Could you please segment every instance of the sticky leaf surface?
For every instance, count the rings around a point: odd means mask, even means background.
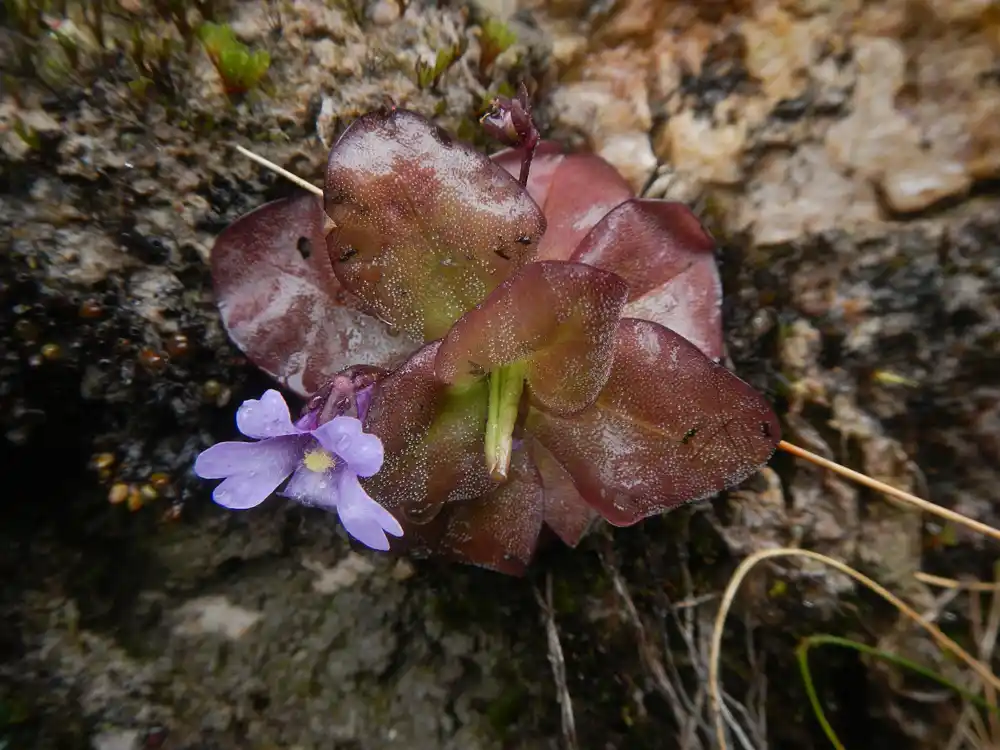
[[[516,360],[525,360],[528,364],[526,379],[532,395],[545,408],[565,413],[581,410],[594,401],[607,379],[611,366],[618,321],[629,290],[620,277],[587,265],[564,262],[541,262],[528,265],[499,287],[478,307],[465,314],[455,325],[441,344],[436,365],[438,377],[447,382],[461,382]]]
[[[564,153],[559,145],[550,141],[542,141],[536,150],[529,175],[527,189],[530,195],[542,209],[547,222],[547,229],[538,248],[537,260],[569,260],[577,245],[598,222],[613,208],[634,195],[631,188],[622,176],[606,161],[592,153]],[[517,150],[509,149],[496,154],[491,158],[514,175],[519,174],[521,158]]]
[[[304,193],[269,203],[238,219],[220,234],[211,252],[211,268],[214,288],[223,322],[233,342],[259,367],[289,389],[303,396],[317,390],[327,378],[352,364],[390,365],[402,361],[415,346],[410,336],[392,335],[384,323],[362,312],[360,301],[345,291],[334,276],[325,252],[325,218],[320,198]]]
[[[722,286],[714,256],[715,243],[689,208],[681,203],[657,200],[631,199],[612,210],[585,236],[572,256],[572,260],[593,265],[620,275],[630,285],[629,300],[624,312],[626,316],[654,321],[679,333],[693,343],[712,359],[719,359],[724,354],[721,313]]]
[[[444,504],[479,497],[495,487],[484,462],[484,429],[487,413],[488,383],[478,380],[468,385],[449,387],[434,376],[434,360],[439,343],[424,346],[401,367],[376,385],[364,428],[383,441],[385,458],[381,471],[363,483],[371,496],[402,519],[417,523],[427,523],[439,514]]]
[[[650,515],[715,494],[746,479],[770,458],[781,436],[777,417],[763,396],[720,365],[714,363],[683,337],[655,323],[624,318],[619,325],[615,360],[609,381],[593,406],[567,418],[533,409],[528,415],[526,427],[569,472],[583,497],[613,525],[630,525]]]
[[[533,258],[546,224],[540,209],[512,175],[469,146],[454,139],[428,120],[404,109],[366,114],[350,126],[330,152],[325,188],[325,207],[337,226],[327,237],[327,248],[337,277],[389,324],[428,341],[442,337],[454,321],[485,298],[500,282]]]
[[[580,494],[567,471],[556,460],[549,451],[536,440],[530,439],[530,451],[543,488],[543,520],[560,538],[568,546],[575,547],[599,515],[589,506]]]

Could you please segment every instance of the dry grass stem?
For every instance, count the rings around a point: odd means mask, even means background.
[[[274,163],[239,145],[234,145],[235,149],[240,153],[253,161],[278,174],[302,188],[318,196],[323,197],[323,190]]]
[[[834,472],[843,477],[907,503],[919,509],[987,536],[1000,540],[1000,530],[935,504],[849,468],[785,441],[780,441],[778,447],[788,453]]]
[[[928,585],[943,588],[972,592],[1000,592],[1000,582],[964,581],[946,578],[918,571],[914,574],[914,578]]]
[[[763,560],[780,557],[803,557],[823,563],[850,577],[884,599],[927,632],[941,648],[956,656],[973,670],[991,689],[1000,689],[1000,680],[985,664],[973,657],[945,634],[935,625],[919,614],[911,607],[875,581],[844,563],[813,551],[788,548],[780,548],[760,551],[745,559],[733,574],[725,591],[714,624],[709,662],[709,692],[714,719],[717,746],[722,750],[727,748],[725,725],[725,709],[720,690],[719,674],[723,633],[726,618],[741,584],[751,569]]]
[[[547,637],[549,657],[561,712],[562,731],[567,750],[578,750],[578,745],[572,701],[567,685],[565,661],[555,620],[552,589],[552,575],[549,571],[546,576],[546,593],[544,599],[539,589],[535,589],[536,600],[541,610]]]

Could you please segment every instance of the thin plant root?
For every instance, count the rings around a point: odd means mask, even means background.
[[[723,596],[714,624],[709,661],[709,694],[715,726],[717,743],[720,750],[727,750],[723,708],[719,680],[719,674],[723,632],[726,619],[740,585],[751,569],[761,561],[772,558],[797,556],[815,560],[829,566],[850,577],[884,599],[927,632],[941,648],[953,654],[970,667],[991,688],[1000,690],[1000,679],[983,663],[976,659],[911,607],[875,581],[842,562],[813,551],[789,548],[778,548],[759,551],[745,559],[731,577]]]

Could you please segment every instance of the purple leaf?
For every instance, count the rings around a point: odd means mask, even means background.
[[[709,358],[719,360],[724,348],[721,315],[722,287],[714,255],[715,242],[688,207],[680,203],[656,200],[632,199],[618,206],[604,217],[581,242],[571,259],[613,272],[625,279],[629,286],[629,299],[624,311],[626,316],[653,321],[677,332],[699,347]]]
[[[516,451],[512,458],[510,479],[503,484],[478,497],[451,503],[442,507],[439,513],[425,523],[416,523],[403,519],[402,524],[404,531],[402,538],[391,540],[393,550],[419,557],[436,557],[487,568],[511,575],[523,575],[535,551],[543,520],[543,491],[538,474],[525,451]]]
[[[454,326],[442,343],[437,355],[436,370],[440,379],[451,383],[462,382],[516,360],[526,360],[528,364],[526,380],[533,398],[545,408],[562,413],[572,413],[590,405],[604,386],[611,368],[618,321],[629,290],[619,276],[586,265],[566,262],[541,262],[529,264],[495,290],[481,305],[465,314]]]
[[[536,149],[527,184],[528,193],[543,210],[548,227],[537,250],[536,260],[568,260],[578,244],[597,223],[613,208],[633,196],[632,189],[616,170],[599,156],[589,153],[564,154],[559,145],[550,141],[541,141]],[[509,149],[493,155],[492,159],[513,175],[520,174],[521,150]]]
[[[510,478],[486,496],[457,504],[448,509],[447,525],[438,543],[438,554],[457,561],[474,564],[512,575],[522,575],[530,562],[536,547],[543,520],[543,489],[537,471],[524,451],[516,451],[512,457]]]
[[[372,497],[404,522],[427,523],[439,514],[445,504],[478,497],[492,490],[494,486],[484,461],[484,431],[487,415],[487,384],[481,380],[470,385],[449,387],[434,376],[434,361],[439,344],[433,343],[422,348],[402,366],[375,386],[364,429],[382,440],[385,456],[381,471],[362,483]]]
[[[325,207],[337,226],[327,237],[328,252],[338,279],[391,325],[428,341],[443,337],[454,321],[485,298],[505,278],[532,259],[546,223],[540,209],[512,176],[468,145],[454,140],[434,123],[412,112],[396,109],[363,115],[348,128],[330,153],[325,188]]]
[[[764,396],[721,366],[713,362],[683,337],[655,323],[625,318],[619,324],[615,362],[608,382],[593,407],[567,418],[533,409],[528,414],[526,428],[568,470],[583,497],[613,525],[631,525],[646,517],[695,500],[704,499],[749,477],[770,458],[780,438],[779,421]]]
[[[530,452],[538,472],[544,491],[543,517],[545,524],[555,532],[565,544],[571,547],[576,546],[598,516],[597,512],[589,506],[580,494],[573,482],[572,478],[545,447],[536,440],[530,439]]]
[[[388,365],[402,360],[415,344],[407,336],[391,335],[384,324],[361,311],[359,301],[340,287],[326,258],[324,228],[326,220],[320,198],[306,193],[269,203],[238,219],[218,236],[211,254],[212,278],[223,323],[233,342],[260,368],[302,397],[318,389],[330,375],[352,364]]]

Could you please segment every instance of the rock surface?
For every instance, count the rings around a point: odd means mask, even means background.
[[[216,70],[175,20],[126,2],[105,20],[104,53],[75,5],[61,27],[71,46],[7,13],[0,45],[6,64],[0,108],[0,463],[8,485],[0,525],[0,747],[79,748],[542,748],[565,741],[557,695],[572,694],[580,747],[658,747],[679,729],[661,676],[674,651],[689,664],[667,605],[688,597],[705,619],[737,558],[774,545],[800,545],[852,562],[920,606],[934,601],[913,572],[991,576],[991,549],[980,537],[935,524],[788,457],[718,502],[612,533],[603,528],[577,550],[546,550],[529,580],[353,552],[329,518],[275,501],[248,513],[222,512],[189,470],[199,449],[232,435],[234,406],[267,386],[227,341],[216,314],[205,261],[215,235],[235,217],[291,188],[229,149],[239,141],[309,180],[321,176],[328,145],[351,119],[391,98],[469,136],[487,94],[526,75],[536,84],[543,134],[600,152],[640,191],[693,202],[720,240],[731,364],[779,404],[790,440],[989,523],[998,524],[1000,369],[1000,119],[996,8],[984,1],[671,0],[482,2],[470,10],[430,2],[252,1],[215,9],[247,44],[268,49],[273,61],[263,89],[235,102],[224,96]],[[872,610],[847,579],[810,563],[785,562],[750,578],[742,606],[768,662],[770,746],[823,747],[790,656],[795,639],[816,631],[882,638],[894,631],[894,619]],[[946,703],[914,710],[885,679],[840,656],[815,656],[829,712],[848,747],[878,737],[895,747],[943,747],[955,718]],[[505,17],[520,41],[483,72],[475,29],[490,12]],[[549,579],[567,668],[564,687],[553,680],[543,614],[535,598]],[[733,695],[755,682],[741,628],[734,623],[723,674]],[[433,87],[416,84],[415,64],[464,39],[466,51]],[[694,694],[703,680],[683,667],[677,677]]]

